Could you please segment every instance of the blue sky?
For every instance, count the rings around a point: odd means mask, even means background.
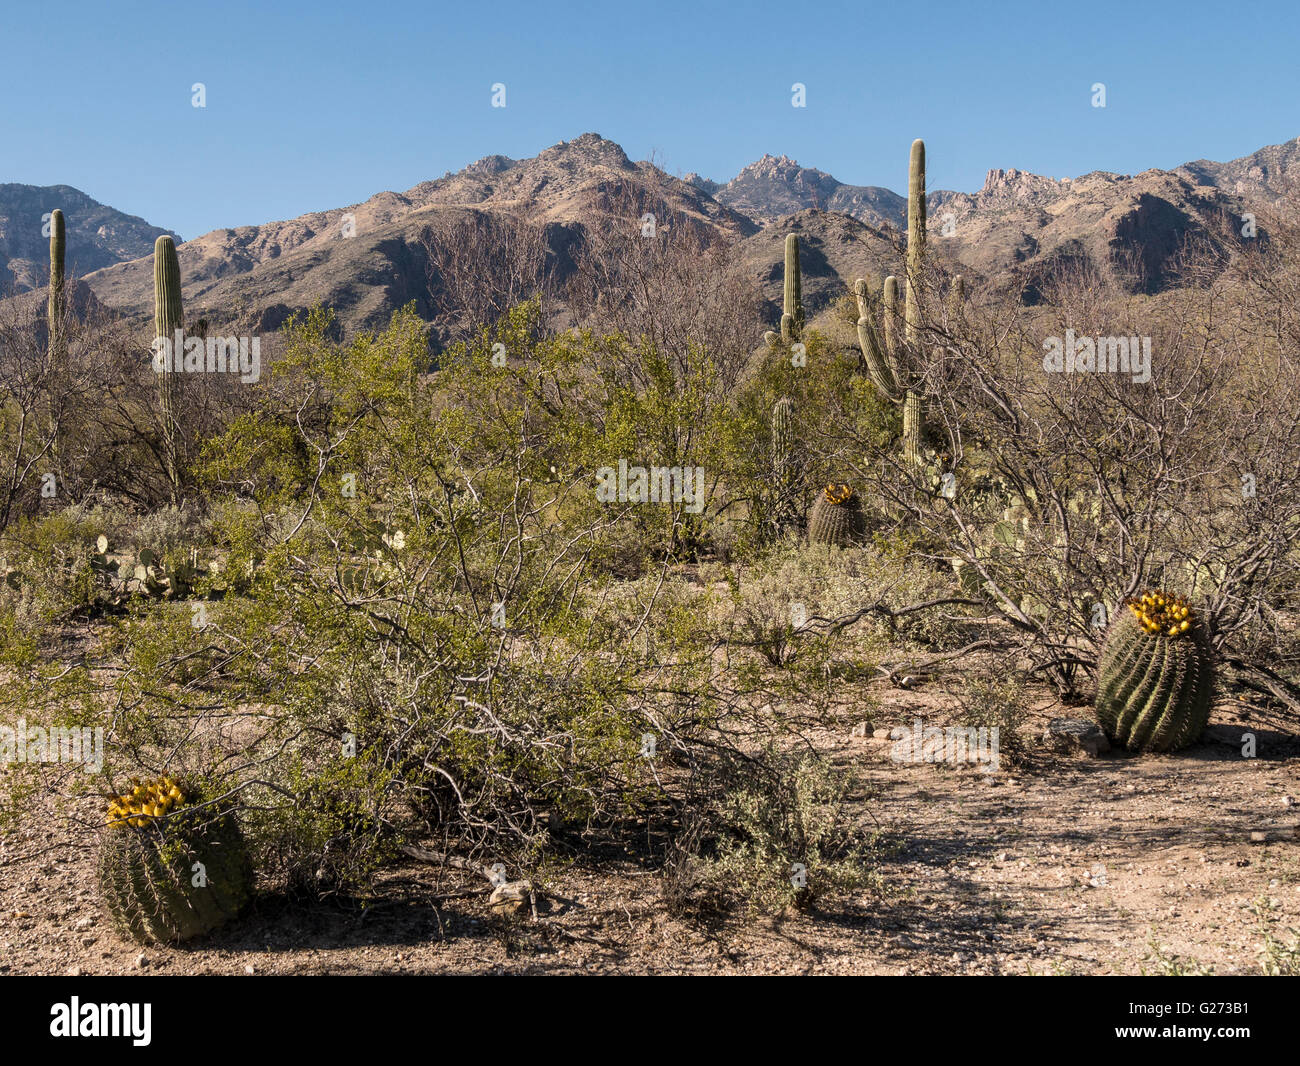
[[[494,152],[519,158],[592,130],[620,143],[634,160],[653,157],[670,171],[727,179],[765,152],[786,154],[848,182],[905,189],[908,144],[918,135],[927,140],[930,188],[973,190],[991,167],[1016,167],[1060,178],[1100,169],[1129,173],[1197,158],[1230,159],[1300,135],[1300,6],[1292,0],[1224,5],[1163,0],[898,4],[658,2],[651,4],[460,0],[456,5],[397,0],[175,4],[68,0],[53,7],[9,0],[2,20],[0,182],[73,185],[106,203],[191,238],[214,228],[256,223],[354,203],[386,188],[399,191]],[[491,108],[491,86],[506,84],[506,108]],[[806,108],[790,106],[794,82],[806,84]],[[207,107],[191,106],[193,83],[206,84]],[[1106,85],[1107,107],[1090,106],[1095,82]]]

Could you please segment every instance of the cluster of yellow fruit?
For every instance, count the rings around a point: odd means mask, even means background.
[[[825,495],[828,502],[835,505],[842,505],[849,502],[856,494],[850,485],[844,483],[836,484],[832,483],[826,486]]]
[[[107,809],[109,827],[120,828],[128,826],[141,827],[149,823],[150,819],[162,817],[176,807],[184,804],[185,796],[174,777],[164,775],[155,780],[142,782],[133,779],[131,792],[109,798]]]
[[[1140,598],[1127,600],[1126,604],[1146,631],[1153,635],[1163,633],[1173,637],[1190,629],[1195,619],[1190,607],[1181,597],[1157,589],[1143,594]]]

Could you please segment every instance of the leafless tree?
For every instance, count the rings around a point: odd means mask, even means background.
[[[1300,531],[1300,366],[1293,354],[1300,309],[1282,254],[1276,250],[1240,264],[1237,273],[1151,297],[1131,294],[1119,283],[1078,267],[1063,270],[1039,291],[1049,301],[1029,309],[1001,303],[985,308],[930,302],[923,371],[935,460],[923,469],[907,468],[892,447],[878,447],[841,422],[833,431],[850,442],[841,449],[875,496],[928,547],[936,562],[959,572],[964,600],[1003,633],[1020,634],[1028,663],[1065,693],[1077,693],[1092,666],[1107,617],[1145,586],[1162,585],[1192,597],[1207,614],[1216,645],[1225,657],[1247,665],[1240,649],[1300,579],[1295,541]],[[1106,371],[1048,372],[1044,349],[1069,331],[1079,337],[1113,337],[1150,345],[1150,380],[1135,366],[1110,372],[1108,350],[1097,356]],[[1207,263],[1203,280],[1217,274]]]
[[[493,325],[509,308],[536,296],[548,297],[552,291],[554,267],[545,225],[522,212],[505,214],[470,209],[453,220],[425,227],[419,239],[427,258],[428,281],[433,304],[437,310],[435,323],[449,342],[463,341],[474,334],[480,327]]]

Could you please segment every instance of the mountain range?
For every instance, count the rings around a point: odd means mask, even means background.
[[[787,231],[801,235],[805,304],[814,315],[859,275],[897,270],[905,234],[906,200],[887,188],[849,185],[783,156],[766,155],[723,184],[690,173],[679,179],[646,162],[632,162],[617,144],[589,132],[522,160],[490,155],[457,172],[400,193],[381,192],[362,203],[255,226],[220,229],[178,245],[187,312],[270,332],[294,312],[319,302],[336,308],[345,330],[382,326],[394,309],[414,300],[420,314],[430,316],[430,262],[425,237],[470,212],[525,215],[542,224],[557,272],[563,276],[585,227],[630,222],[614,211],[624,189],[663,203],[670,214],[735,247],[734,268],[749,275],[774,309],[781,291],[781,244]],[[1180,250],[1190,238],[1226,252],[1248,211],[1294,210],[1300,174],[1300,139],[1225,163],[1200,160],[1175,168],[1124,175],[1101,172],[1057,180],[1014,169],[993,169],[976,193],[934,191],[928,197],[931,246],[977,284],[1015,288],[1031,299],[1041,273],[1064,261],[1120,268],[1131,290],[1153,292],[1177,283]],[[28,291],[45,284],[49,252],[40,219],[56,206],[68,217],[68,266],[80,273],[100,303],[128,315],[146,316],[153,306],[152,244],[162,230],[97,202],[69,186],[0,185],[0,282]]]
[[[143,219],[125,214],[96,201],[79,190],[66,185],[36,186],[21,184],[0,184],[0,288],[26,290],[43,287],[48,283],[49,257],[49,216],[56,208],[64,210],[66,229],[66,261],[68,270],[81,276],[120,263],[152,255],[155,239],[169,231],[149,225]]]

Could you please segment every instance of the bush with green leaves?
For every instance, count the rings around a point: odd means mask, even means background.
[[[778,914],[787,909],[806,910],[832,902],[841,906],[852,897],[878,894],[884,886],[879,867],[886,850],[877,832],[852,822],[847,801],[856,784],[849,773],[835,771],[824,758],[805,748],[782,751],[771,745],[748,756],[733,756],[714,766],[710,775],[712,801],[695,809],[678,844],[678,853],[666,868],[665,895],[675,909],[689,914],[740,906],[752,913]]]
[[[22,519],[11,525],[0,538],[0,597],[27,619],[30,625],[61,623],[96,610],[105,583],[92,566],[92,561],[97,549],[98,528],[70,507],[45,516]]]
[[[686,758],[722,721],[751,713],[762,701],[719,678],[718,593],[666,579],[664,567],[693,534],[681,508],[608,505],[595,498],[593,471],[640,446],[657,415],[625,396],[603,424],[590,415],[611,396],[587,377],[592,337],[539,338],[527,307],[478,342],[443,354],[439,374],[424,377],[425,337],[413,315],[398,315],[388,330],[343,344],[330,340],[327,316],[315,315],[290,327],[266,403],[209,445],[200,475],[222,517],[212,527],[229,567],[253,566],[247,586],[197,615],[182,604],[140,605],[112,624],[110,654],[128,666],[116,679],[113,742],[124,764],[171,752],[185,766],[220,769],[224,787],[250,793],[248,828],[262,862],[292,888],[323,892],[361,885],[401,840],[431,835],[459,852],[503,860],[540,853],[554,824],[607,825],[663,791],[659,764],[643,755],[648,735],[665,761]],[[630,583],[609,566],[632,527],[647,532],[657,566]],[[709,463],[707,450],[654,453],[655,458]],[[493,365],[493,344],[505,344],[520,364]],[[233,507],[222,486],[236,486],[252,507]]]
[[[1027,727],[1029,715],[1029,702],[1024,681],[1013,670],[987,669],[984,676],[964,677],[961,690],[957,695],[960,709],[959,724],[970,728],[998,729],[998,757],[1013,766],[1024,760],[1028,749]]]

